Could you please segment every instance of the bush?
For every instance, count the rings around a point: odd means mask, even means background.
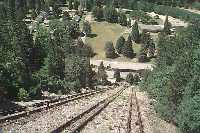
[[[20,88],[18,93],[17,96],[18,100],[23,101],[28,99],[29,95],[27,91],[23,88]]]

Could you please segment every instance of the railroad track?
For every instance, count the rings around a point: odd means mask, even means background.
[[[134,105],[133,107],[134,104],[136,107],[137,115],[137,122],[134,124],[137,124],[139,127],[139,133],[144,133],[144,128],[141,116],[140,107],[137,96],[136,92],[133,91],[133,87],[131,90],[131,93],[129,97],[130,97],[129,102],[129,112],[127,122],[127,132],[125,133],[131,133],[132,129],[132,117]],[[135,101],[135,104],[134,103]]]
[[[66,131],[68,133],[75,133],[80,132],[83,127],[97,115],[105,108],[122,93],[125,89],[124,87],[122,90],[121,88],[118,92],[111,96],[99,102],[87,110],[81,113],[70,120],[68,121],[64,124],[58,127],[52,131],[50,132],[53,133],[59,133],[63,131]]]
[[[94,95],[98,93],[102,93],[106,91],[108,89],[107,88],[100,90],[96,90],[88,92],[76,94],[72,95],[62,98],[55,99],[44,102],[37,104],[36,105],[32,110],[26,110],[20,111],[17,113],[11,114],[6,116],[0,117],[0,125],[5,123],[6,122],[8,123],[5,125],[9,125],[9,124],[8,120],[9,121],[11,122],[18,119],[22,117],[25,117],[38,112],[42,112],[44,110],[48,110],[48,109],[62,105],[72,101],[77,100],[82,98],[87,97]]]

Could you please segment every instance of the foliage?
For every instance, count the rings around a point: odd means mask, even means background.
[[[137,21],[144,23],[142,24],[153,25],[157,25],[158,24],[155,19],[150,16],[145,12],[142,10],[133,10],[132,12],[131,10],[130,17],[136,19],[134,20],[139,20]]]
[[[130,84],[131,85],[135,84],[134,83],[134,78],[132,73],[129,73],[126,78],[126,82]]]
[[[101,62],[99,67],[98,68],[97,77],[98,83],[104,85],[108,84],[107,78],[108,76],[105,70],[105,68],[103,62]]]
[[[171,25],[171,24],[168,19],[168,15],[167,15],[164,23],[164,27],[163,32],[168,35],[171,33],[171,30],[170,30],[172,26]]]
[[[83,24],[83,30],[82,31],[87,34],[86,35],[87,37],[90,33],[91,35],[91,31],[92,32],[90,23],[87,21],[86,20]]]
[[[103,14],[103,8],[101,7],[95,6],[92,11],[93,16],[99,21],[103,19],[104,15]]]
[[[200,96],[199,95],[199,67],[200,62],[199,57],[199,49],[200,25],[200,21],[194,21],[188,28],[184,29],[177,33],[175,37],[167,36],[162,33],[159,40],[158,47],[158,55],[156,66],[152,72],[148,72],[143,81],[142,88],[148,91],[151,96],[155,98],[157,102],[155,108],[160,115],[167,120],[175,122],[180,128],[182,132],[187,133],[200,132],[199,123],[199,106],[198,104]]]
[[[133,41],[135,42],[139,42],[140,37],[138,25],[137,21],[136,21],[133,26],[132,29],[131,34],[130,34]]]
[[[109,41],[110,42],[106,42],[105,47],[105,54],[106,58],[116,58],[115,47],[114,49],[113,43]]]
[[[200,3],[199,2],[195,2],[190,6],[195,9],[200,10]]]
[[[138,62],[143,63],[150,61],[149,60],[149,58],[148,58],[146,53],[140,53],[138,57]]]
[[[116,50],[118,54],[121,54],[122,50],[123,47],[125,42],[125,38],[122,36],[120,36],[117,41],[116,44]]]
[[[134,53],[132,46],[132,43],[130,43],[126,41],[122,49],[122,52],[120,53],[124,54],[122,55],[128,58],[132,58],[131,59],[135,56]]]
[[[76,10],[78,10],[78,8],[80,4],[78,0],[74,0],[73,8]]]
[[[123,26],[127,26],[128,21],[127,23],[127,18],[125,13],[121,13],[120,12],[119,17],[118,23]]]
[[[104,9],[104,17],[107,22],[114,23],[118,22],[118,13],[114,7],[110,6],[106,6]]]
[[[27,99],[29,96],[28,92],[23,88],[20,88],[18,94],[17,98],[18,96],[18,100],[22,101],[27,100]]]
[[[114,77],[116,80],[116,82],[120,82],[121,80],[120,69],[119,71],[118,69],[114,71]]]

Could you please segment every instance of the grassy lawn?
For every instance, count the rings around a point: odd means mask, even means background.
[[[128,33],[124,33],[128,30],[127,29],[126,27],[123,27],[118,24],[113,24],[105,22],[93,22],[91,23],[92,29],[92,33],[97,35],[95,36],[97,37],[88,37],[86,40],[86,41],[89,45],[93,47],[94,51],[98,54],[93,58],[96,59],[106,59],[105,56],[104,47],[106,42],[108,41],[112,41],[114,44],[115,45],[118,38],[122,35],[126,38],[128,37]],[[131,61],[136,62],[136,59],[128,59],[124,57],[120,57],[116,59],[113,60],[122,61]],[[134,52],[138,53],[140,50],[140,44],[133,44],[133,46]],[[108,58],[107,60],[109,60]]]
[[[115,44],[117,40],[123,33],[126,29],[126,28],[121,26],[117,24],[113,24],[105,22],[93,22],[92,24],[91,22],[92,29],[92,33],[97,35],[96,37],[90,38],[88,37],[86,40],[88,44],[92,46],[94,50],[97,54],[95,57],[97,59],[105,59],[104,50],[105,43],[108,41],[111,41]]]

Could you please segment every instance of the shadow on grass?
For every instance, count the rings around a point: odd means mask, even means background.
[[[93,38],[97,37],[97,34],[91,34],[87,35],[88,37]]]

